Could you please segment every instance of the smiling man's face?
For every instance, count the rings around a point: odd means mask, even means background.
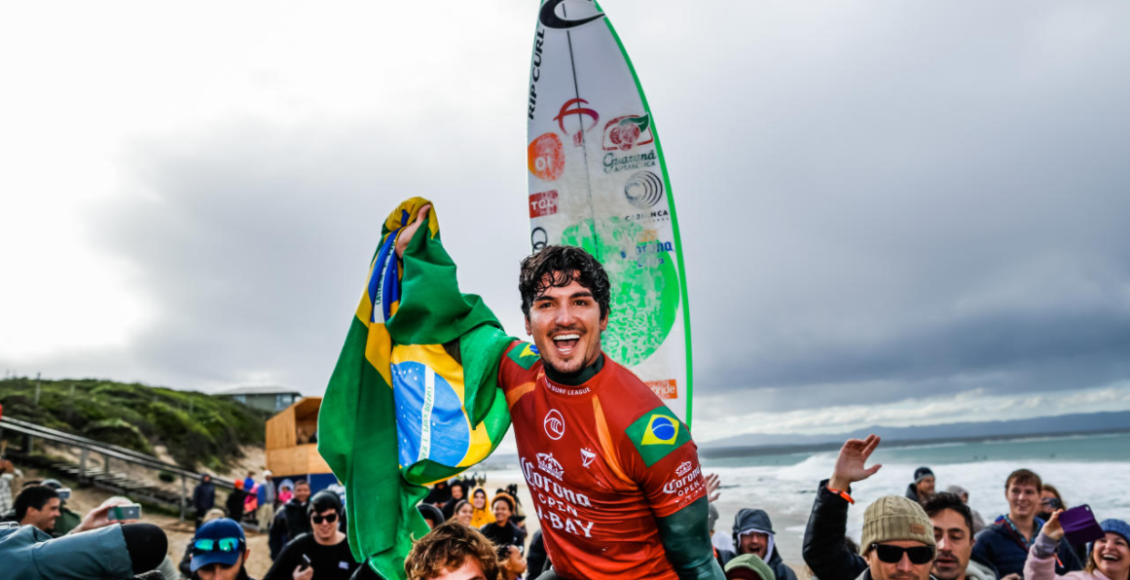
[[[1009,485],[1006,491],[1006,495],[1010,508],[1010,516],[1015,519],[1020,518],[1031,517],[1039,510],[1040,502],[1040,491],[1034,484],[1028,483],[1019,483],[1013,480]]]
[[[608,316],[601,316],[601,309],[590,290],[578,283],[575,277],[567,286],[555,287],[547,284],[547,288],[533,299],[526,321],[526,331],[532,337],[545,365],[558,373],[565,374],[575,373],[598,360],[601,351],[600,336],[607,326]]]

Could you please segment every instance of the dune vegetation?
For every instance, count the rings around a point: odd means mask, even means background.
[[[39,380],[25,376],[0,380],[0,399],[4,416],[37,423],[43,426],[148,453],[162,445],[183,468],[220,470],[241,456],[240,445],[262,445],[265,437],[265,421],[269,414],[227,399],[196,392],[94,379]],[[40,385],[38,406],[35,402],[37,381]]]

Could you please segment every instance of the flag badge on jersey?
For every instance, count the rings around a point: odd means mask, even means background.
[[[661,406],[642,415],[626,429],[626,433],[637,449],[644,461],[646,466],[650,467],[674,450],[690,440],[689,432],[684,424],[665,406]]]
[[[506,433],[510,420],[504,396],[498,395],[497,374],[500,357],[513,340],[504,334],[496,318],[477,296],[459,293],[454,264],[442,246],[434,206],[425,217],[426,230],[416,233],[400,261],[395,250],[397,237],[428,201],[417,197],[402,203],[384,222],[381,243],[369,266],[369,277],[320,409],[318,450],[345,487],[349,544],[354,556],[387,580],[405,578],[403,562],[415,540],[429,531],[415,506],[427,493],[426,485],[451,478],[487,457]]]
[[[508,356],[513,362],[525,370],[529,370],[540,358],[540,354],[536,346],[531,343],[521,343],[509,351]]]

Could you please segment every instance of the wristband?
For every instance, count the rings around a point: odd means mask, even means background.
[[[854,504],[855,500],[845,491],[834,489],[829,487],[825,487],[826,490],[842,498],[850,504]]]

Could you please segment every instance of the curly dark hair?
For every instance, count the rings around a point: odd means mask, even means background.
[[[924,508],[928,516],[932,517],[943,510],[948,509],[953,510],[963,517],[970,535],[972,537],[973,529],[973,520],[970,508],[964,502],[959,495],[946,492],[942,492],[937,494],[924,504]]]
[[[575,280],[593,294],[593,298],[599,305],[602,319],[608,315],[610,307],[610,284],[607,274],[598,260],[586,251],[578,247],[570,246],[547,245],[539,251],[522,260],[519,281],[519,290],[522,300],[522,311],[527,318],[531,307],[536,298],[550,288],[567,286]]]
[[[453,571],[462,567],[470,557],[477,561],[487,580],[496,580],[500,578],[498,561],[495,547],[482,533],[475,529],[464,525],[453,519],[438,526],[414,544],[412,549],[404,564],[408,580],[431,580],[438,577],[443,570]]]

